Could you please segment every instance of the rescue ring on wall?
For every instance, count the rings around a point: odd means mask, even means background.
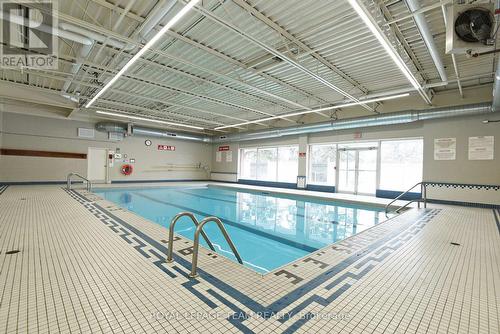
[[[127,175],[127,176],[132,174],[133,170],[133,166],[128,164],[126,164],[122,166],[121,169],[122,174]]]

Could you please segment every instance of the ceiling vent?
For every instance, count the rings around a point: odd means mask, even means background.
[[[493,38],[495,21],[494,16],[494,7],[493,3],[480,3],[476,2],[473,4],[454,4],[448,8],[447,15],[448,17],[446,31],[446,53],[450,54],[474,54],[493,50]]]

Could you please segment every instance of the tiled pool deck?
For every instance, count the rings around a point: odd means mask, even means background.
[[[177,236],[174,246],[174,264],[165,264],[168,230],[85,191],[68,191],[56,186],[12,186],[0,189],[0,333],[7,333],[233,333],[500,333],[500,213],[490,209],[443,206],[420,210],[414,209],[344,241],[325,248],[273,272],[263,276],[202,248],[200,254],[198,279],[188,279],[191,262],[192,241]]]

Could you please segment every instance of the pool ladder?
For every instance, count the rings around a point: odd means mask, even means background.
[[[424,208],[427,208],[427,183],[425,182],[419,182],[412,187],[406,191],[402,193],[386,205],[385,210],[385,214],[388,218],[388,214],[391,207],[395,202],[401,199],[415,188],[419,186],[420,186],[421,190],[421,198],[410,200],[405,204],[404,205],[399,207],[393,211],[394,213],[398,214],[402,211],[401,210],[405,209],[411,204],[415,202],[419,203],[418,204],[418,208],[420,208],[421,204],[422,201],[423,203]]]
[[[186,216],[190,218],[196,227],[194,238],[192,265],[191,273],[189,275],[190,278],[194,278],[198,277],[197,268],[199,249],[199,238],[201,234],[211,250],[215,252],[215,248],[202,228],[209,222],[215,222],[235,256],[237,260],[240,264],[243,264],[241,257],[220,219],[216,217],[208,217],[199,222],[192,212],[181,212],[172,219],[169,229],[169,235],[167,257],[167,263],[173,263],[173,253],[174,231],[175,225],[179,219]]]
[[[67,175],[67,189],[70,190],[72,189],[72,178],[75,177],[76,177],[86,182],[87,185],[86,188],[88,192],[91,192],[92,188],[92,182],[88,179],[84,177],[77,173],[72,172]]]

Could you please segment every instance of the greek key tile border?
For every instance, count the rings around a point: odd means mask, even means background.
[[[113,214],[114,211],[124,210],[113,205],[105,206],[95,203],[102,198],[89,193],[79,192],[63,188],[70,196],[80,203],[92,214],[144,257],[151,262],[172,279],[178,280],[181,285],[211,309],[224,306],[232,310],[235,314],[227,318],[230,323],[244,333],[254,333],[255,321],[283,328],[285,333],[293,333],[308,321],[311,317],[304,316],[316,305],[326,306],[334,301],[381,263],[389,256],[418,234],[441,210],[437,209],[416,211],[394,218],[402,221],[395,226],[388,227],[383,223],[352,238],[324,248],[271,273],[264,276],[262,280],[279,278],[290,287],[284,293],[275,295],[266,303],[251,298],[232,286],[230,280],[222,280],[199,267],[200,279],[188,279],[188,273],[192,264],[174,251],[174,265],[167,265],[166,260],[167,245],[150,237],[134,226]],[[345,258],[330,264],[329,255],[341,253]],[[302,273],[312,268],[315,274],[304,277]],[[253,324],[250,324],[249,314],[259,314],[259,319],[251,318]],[[183,238],[176,236],[178,240]]]

